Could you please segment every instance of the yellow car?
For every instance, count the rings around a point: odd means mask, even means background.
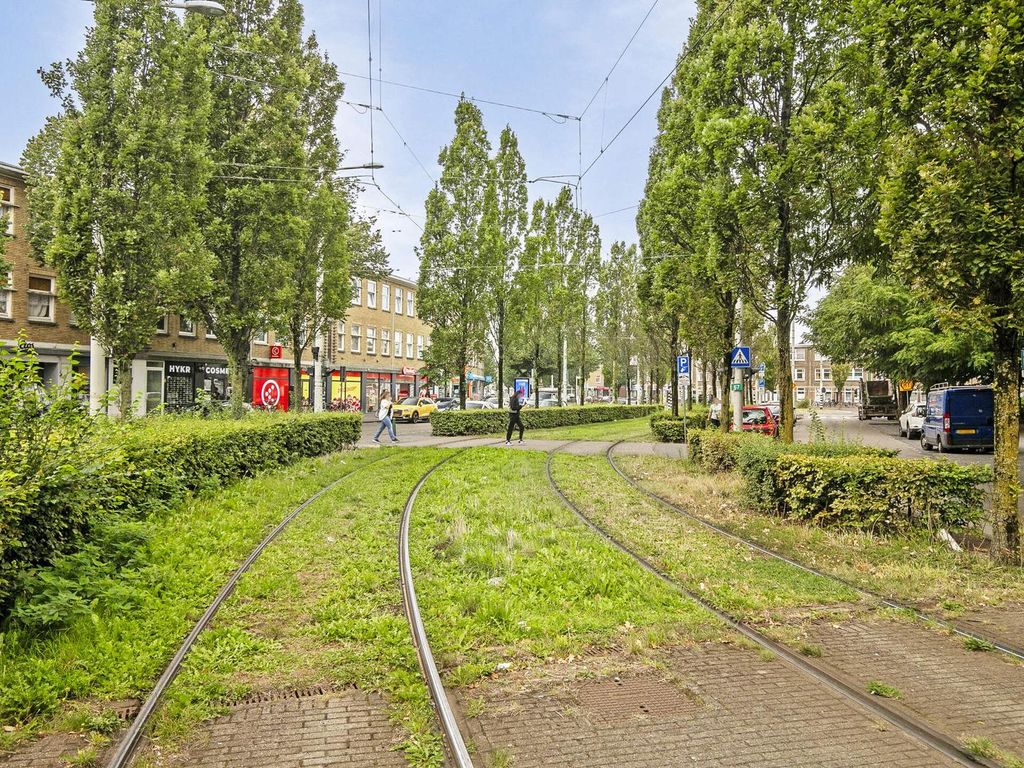
[[[404,420],[416,423],[422,419],[429,419],[430,414],[437,410],[437,406],[431,398],[422,397],[410,397],[406,398],[392,407],[392,416],[395,421]]]

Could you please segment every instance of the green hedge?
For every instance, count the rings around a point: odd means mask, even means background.
[[[521,412],[522,421],[527,429],[538,429],[560,427],[645,417],[662,410],[661,405],[588,405],[584,406],[550,407],[538,409],[530,407],[524,408]],[[456,436],[504,433],[508,423],[509,413],[507,409],[481,409],[477,410],[434,412],[430,418],[433,436]]]
[[[142,519],[181,500],[188,493],[219,486],[233,480],[292,463],[299,458],[319,456],[353,445],[362,433],[358,414],[268,415],[254,414],[243,420],[205,420],[192,417],[162,417],[147,419],[98,437],[95,448],[84,454],[88,463],[80,466],[65,464],[27,478],[4,467],[0,472],[0,619],[6,613],[25,576],[48,563],[57,555],[74,551],[90,540],[92,528],[111,519]]]
[[[738,470],[744,478],[746,499],[760,512],[823,524],[868,528],[884,534],[922,525],[958,528],[981,518],[983,494],[978,485],[992,478],[988,467],[965,467],[946,462],[898,459],[895,451],[849,443],[821,442],[788,444],[752,433],[722,433],[716,430],[693,430],[690,435],[690,458],[709,472]]]
[[[706,406],[697,405],[687,409],[685,420],[683,416],[673,416],[669,411],[664,411],[653,414],[650,420],[652,433],[662,442],[677,443],[685,443],[687,439],[686,432],[708,428],[709,421],[709,410]]]
[[[983,518],[983,492],[979,485],[992,479],[988,466],[961,466],[951,462],[922,459],[913,460],[864,456],[837,457],[785,455],[778,458],[774,466],[773,479],[778,495],[779,510],[784,516],[823,524],[863,528],[878,532],[895,532],[917,528],[961,528]]]

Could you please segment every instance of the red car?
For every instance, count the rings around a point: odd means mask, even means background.
[[[779,424],[772,414],[769,406],[755,405],[743,406],[742,431],[747,432],[754,432],[773,437],[779,437]]]

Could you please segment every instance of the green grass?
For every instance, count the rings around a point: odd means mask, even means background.
[[[42,728],[67,702],[85,697],[100,702],[139,696],[146,693],[184,636],[236,566],[280,518],[319,488],[376,458],[374,452],[356,452],[329,458],[303,461],[273,474],[240,482],[218,492],[207,494],[146,522],[148,538],[133,566],[122,572],[97,601],[90,616],[77,620],[63,633],[38,638],[10,626],[0,633],[0,723],[15,729],[0,731],[0,749]]]
[[[612,535],[652,559],[663,569],[716,606],[748,619],[762,618],[765,612],[803,606],[823,606],[843,602],[856,602],[859,596],[851,590],[778,561],[751,553],[747,547],[727,540],[671,512],[628,485],[608,465],[604,457],[556,454],[551,468],[557,483],[581,509]]]
[[[821,528],[753,512],[742,498],[742,482],[736,473],[707,475],[686,461],[654,456],[622,456],[615,459],[619,467],[646,488],[735,533],[789,557],[877,592],[915,603],[936,605],[949,615],[958,616],[968,607],[1024,601],[1024,580],[1019,569],[995,565],[987,556],[953,552],[944,545],[929,539],[925,532],[904,537],[877,537],[864,532]]]
[[[868,693],[879,697],[897,700],[902,699],[902,692],[897,688],[875,680],[868,682],[866,689]]]
[[[1005,768],[1024,768],[1024,760],[1012,752],[1003,749],[998,746],[990,739],[986,737],[964,737],[962,741],[965,750],[978,757],[985,758],[999,762]]]
[[[496,671],[502,661],[520,667],[598,647],[640,652],[659,644],[723,636],[724,629],[701,609],[638,568],[629,558],[607,545],[576,520],[548,488],[544,472],[545,455],[531,452],[506,453],[498,449],[478,449],[460,456],[429,480],[419,496],[412,525],[412,564],[428,634],[448,685],[463,685]]]
[[[650,422],[649,417],[638,418],[543,429],[526,430],[525,439],[564,440],[614,441],[623,440],[646,442],[656,441],[650,430]],[[495,433],[496,436],[504,437],[504,433]],[[513,439],[517,439],[518,432],[514,432]]]
[[[302,688],[316,683],[381,691],[389,701],[393,721],[401,723],[406,737],[403,748],[414,765],[437,766],[443,762],[443,751],[404,616],[397,576],[397,529],[406,498],[421,475],[447,453],[436,449],[399,450],[309,507],[256,563],[216,620],[216,626],[202,637],[168,695],[154,730],[157,741],[174,746],[190,735],[201,721],[227,709],[224,704],[254,690]]]

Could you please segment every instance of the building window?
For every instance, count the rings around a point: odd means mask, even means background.
[[[14,219],[14,210],[13,189],[9,187],[0,186],[0,218],[4,219],[3,230],[8,236],[13,236],[15,232]]]
[[[376,355],[376,329],[372,327],[367,327],[366,334],[366,353],[372,355]]]
[[[801,400],[806,399],[806,391],[804,387],[798,387],[796,390],[796,399]]]
[[[403,299],[403,292],[402,288],[396,287],[395,292],[395,301],[394,310],[396,314],[402,314],[404,310],[403,307],[404,302]]]
[[[193,320],[183,317],[179,317],[179,327],[178,336],[184,336],[195,337],[195,323]]]
[[[377,286],[376,281],[371,280],[367,280],[366,289],[367,302],[366,306],[371,309],[376,309],[377,305],[376,301],[377,293],[376,294]],[[369,343],[369,333],[368,335],[368,345]]]
[[[357,324],[353,324],[351,327],[351,352],[356,353],[360,353],[361,349],[361,326]]]
[[[793,357],[794,361],[801,362],[806,361],[806,348],[797,348],[793,350]]]
[[[805,381],[805,368],[794,368],[794,381]]]
[[[205,338],[210,339],[217,339],[216,335],[209,323],[206,327]]]
[[[145,397],[146,413],[151,413],[157,409],[162,405],[164,398],[164,366],[163,362],[148,362],[146,372],[146,392]]]
[[[352,299],[351,303],[354,305],[361,305],[362,300],[361,297],[361,279],[358,277],[352,277]]]
[[[391,356],[391,342],[390,331],[387,329],[381,329],[381,354],[384,356]]]
[[[414,358],[414,338],[412,333],[406,333],[406,357],[411,360]]]
[[[414,314],[414,295],[412,291],[408,291],[407,295],[406,310],[408,316],[412,317]]]
[[[851,369],[850,379],[859,380],[863,378],[863,369],[855,367]]]
[[[12,301],[13,273],[9,271],[2,279],[0,283],[0,317],[7,318],[12,317]]]
[[[420,361],[424,359],[424,337],[421,335],[417,335],[417,357]]]
[[[381,285],[381,307],[382,311],[390,311],[390,285],[382,282]]]
[[[401,358],[403,353],[402,349],[403,339],[403,332],[395,330],[394,349],[394,354],[396,358]]]
[[[28,320],[54,322],[54,309],[55,299],[53,289],[53,277],[30,276],[28,291]]]
[[[345,336],[346,330],[344,322],[339,322],[337,332],[337,352],[345,352]]]
[[[255,344],[262,345],[268,345],[268,331],[266,330],[255,332],[253,340]]]
[[[156,324],[156,333],[166,335],[168,332],[168,320],[167,315],[162,315],[158,320]]]

